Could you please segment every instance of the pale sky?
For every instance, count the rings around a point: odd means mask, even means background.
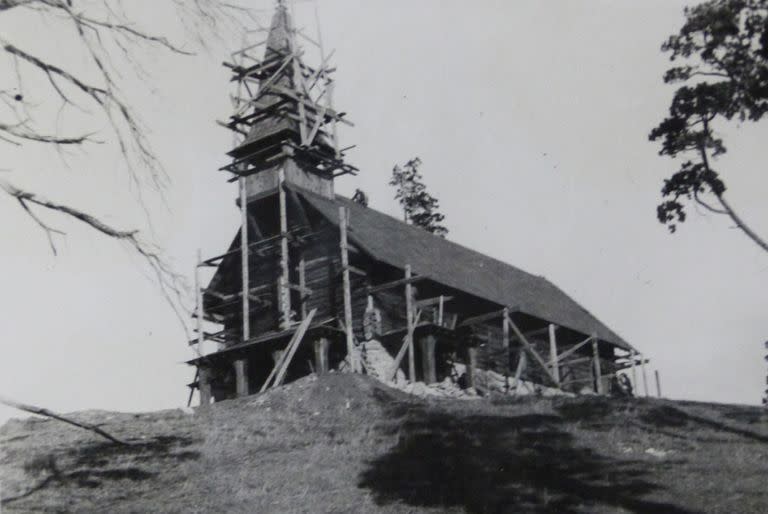
[[[681,25],[684,2],[675,0],[484,0],[318,0],[324,40],[337,66],[336,104],[357,126],[342,131],[342,145],[359,145],[348,156],[361,175],[339,179],[336,190],[347,195],[359,186],[370,194],[373,208],[398,214],[387,180],[393,165],[419,155],[428,189],[440,199],[452,240],[552,280],[652,360],[649,371],[660,370],[665,397],[758,405],[766,382],[763,341],[767,339],[768,257],[725,219],[695,214],[672,236],[654,219],[662,179],[676,167],[646,136],[665,114],[673,90],[660,80],[669,60],[660,51],[661,42]],[[135,257],[119,245],[75,223],[49,215],[45,219],[69,233],[53,257],[44,235],[14,202],[0,199],[0,394],[63,412],[86,409],[145,411],[184,405],[194,370],[181,363],[193,356],[178,322]],[[190,281],[198,247],[207,257],[223,253],[237,230],[236,189],[217,168],[225,164],[233,137],[213,122],[229,114],[230,75],[219,63],[241,42],[221,32],[221,40],[196,57],[181,57],[154,50],[139,56],[151,79],[141,83],[130,69],[123,69],[123,93],[134,103],[172,180],[164,204],[150,194],[147,201],[156,240]],[[147,227],[113,143],[59,154],[48,147],[0,145],[1,175],[48,197],[76,205],[121,227]],[[730,152],[716,162],[728,184],[730,201],[758,232],[768,236],[768,205],[764,200],[767,127],[721,127]],[[86,61],[73,53],[68,32],[35,16],[7,13],[0,16],[0,34],[18,45],[79,71]],[[154,0],[133,0],[129,11],[139,24],[181,42],[184,35],[173,12]],[[297,23],[314,33],[314,1],[296,2]],[[58,119],[59,127],[87,128],[85,115],[67,109]],[[32,73],[25,83],[27,97],[45,89]],[[266,8],[264,24],[271,14],[271,0],[252,0],[249,4]],[[19,414],[0,408],[0,421]],[[112,135],[104,128],[98,135],[108,144]],[[0,90],[10,79],[2,73]]]

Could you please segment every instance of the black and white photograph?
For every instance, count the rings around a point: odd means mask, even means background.
[[[762,514],[768,512],[768,174],[768,0],[0,0],[0,513],[304,513],[439,514],[561,513]]]

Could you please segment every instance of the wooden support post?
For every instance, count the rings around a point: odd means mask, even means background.
[[[315,369],[317,374],[319,375],[328,373],[329,369],[329,349],[330,341],[326,338],[319,338],[314,342],[315,362]]]
[[[444,316],[444,296],[440,295],[439,299],[438,318],[438,325],[442,327],[443,326]]]
[[[632,381],[633,392],[635,396],[638,394],[639,389],[637,381],[636,366],[637,353],[633,348],[630,352],[631,363],[631,367]]]
[[[436,341],[435,336],[430,334],[424,337],[420,341],[423,371],[423,381],[427,384],[432,384],[437,382],[435,353]]]
[[[654,374],[655,372],[655,377],[657,393],[657,397],[659,398],[663,397],[662,396],[659,371],[655,369]]]
[[[595,388],[595,392],[598,394],[603,394],[601,370],[598,343],[598,339],[596,335],[593,335],[592,339],[593,361],[594,370]]]
[[[644,394],[647,398],[649,396],[648,381],[646,371],[646,365],[645,367],[646,361],[645,356],[641,354],[641,370],[643,378]]]
[[[248,292],[250,290],[249,283],[250,283],[249,276],[248,225],[247,202],[246,181],[246,177],[240,177],[238,181],[239,182],[240,196],[241,222],[241,265],[242,287],[242,340],[245,341],[250,338],[250,308],[249,304],[250,300]]]
[[[201,256],[201,252],[198,248],[197,263],[195,270],[195,286],[197,307],[196,326],[198,335],[197,340],[197,350],[198,356],[202,357],[204,350],[204,344],[205,336],[203,324],[204,318],[204,302],[203,291],[200,276],[200,270],[202,258]]]
[[[199,375],[198,380],[198,385],[200,393],[200,406],[207,409],[210,405],[212,396],[211,394],[210,377],[210,371],[206,368],[199,365],[198,370]]]
[[[342,206],[339,209],[339,221],[341,236],[340,242],[343,278],[344,323],[346,335],[347,352],[350,366],[353,373],[358,372],[358,364],[354,346],[353,324],[351,294],[351,287],[349,267],[348,228],[348,213],[346,208]]]
[[[514,394],[517,395],[520,385],[521,376],[523,372],[527,365],[527,355],[525,351],[521,347],[520,351],[518,363],[514,379],[515,380],[514,385]]]
[[[505,385],[505,391],[509,392],[509,385],[510,357],[510,337],[509,314],[509,308],[504,308],[502,323],[502,341],[505,357],[504,369]]]
[[[292,360],[313,318],[316,313],[317,309],[313,309],[308,315],[308,317],[302,321],[297,330],[294,334],[286,350],[283,363],[276,376],[274,384],[276,386],[280,386],[282,384]]]
[[[406,312],[407,326],[408,348],[409,379],[412,383],[416,381],[415,360],[413,337],[414,328],[413,303],[413,292],[411,282],[406,282],[405,288]],[[406,265],[405,272],[405,276],[406,280],[410,279],[412,273],[410,265]]]
[[[307,315],[307,308],[306,279],[306,265],[303,256],[300,260],[298,269],[299,275],[299,281],[301,304],[301,320],[306,319]]]
[[[477,366],[477,348],[473,346],[467,346],[467,353],[466,374],[467,376],[468,386],[474,388],[477,386],[477,378],[476,374]]]
[[[518,339],[522,344],[525,350],[531,354],[534,359],[544,371],[551,381],[554,383],[555,379],[547,364],[521,331],[510,317],[506,316],[508,322]]]
[[[549,324],[550,361],[552,369],[552,373],[558,388],[561,384],[560,372],[559,368],[558,353],[556,337],[556,330],[557,326],[554,324]]]
[[[233,361],[236,381],[236,393],[237,397],[246,397],[249,393],[247,360],[244,358]]]
[[[279,301],[281,320],[280,324],[282,329],[288,329],[291,325],[291,306],[290,289],[288,286],[290,279],[288,236],[288,224],[285,185],[285,170],[282,166],[279,171],[278,182],[278,186],[281,244],[281,258],[280,262],[281,272],[279,279]]]

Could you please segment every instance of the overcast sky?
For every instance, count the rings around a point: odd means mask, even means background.
[[[766,382],[762,343],[767,338],[768,257],[726,220],[694,213],[673,237],[654,218],[662,180],[676,165],[661,156],[646,135],[663,117],[673,90],[660,81],[668,62],[659,44],[682,24],[683,1],[674,0],[498,0],[318,0],[325,44],[336,49],[336,104],[357,126],[342,131],[343,145],[359,145],[348,156],[361,175],[338,180],[337,191],[347,194],[359,187],[368,192],[376,209],[398,213],[387,182],[393,165],[419,155],[429,189],[440,199],[452,240],[552,280],[652,360],[650,370],[659,369],[665,395],[673,398],[758,404]],[[14,202],[0,199],[0,393],[59,411],[90,409],[142,411],[183,405],[195,371],[181,363],[192,357],[184,332],[135,257],[124,248],[75,223],[49,216],[45,219],[69,232],[53,257],[44,235]],[[140,112],[149,135],[173,182],[163,203],[149,194],[147,201],[154,237],[190,281],[198,247],[209,257],[224,252],[238,228],[236,190],[217,169],[226,163],[233,137],[213,123],[229,113],[230,76],[220,63],[239,41],[222,32],[221,39],[195,58],[154,51],[139,55],[150,79],[141,83],[130,68],[123,69],[123,91]],[[2,175],[47,196],[76,205],[123,228],[147,226],[108,130],[98,133],[105,143],[62,155],[48,148],[0,146]],[[716,163],[728,182],[730,201],[759,233],[768,234],[765,169],[767,127],[722,127],[730,151]],[[0,16],[0,34],[18,45],[79,71],[86,63],[68,43],[71,32],[39,17],[10,12]],[[128,10],[140,25],[183,42],[184,34],[173,11],[155,0],[134,0]],[[314,33],[314,1],[296,3],[297,23]],[[83,114],[65,110],[57,120],[60,127],[85,127]],[[26,95],[45,92],[41,82],[29,74]],[[0,89],[8,85],[7,62],[0,63]],[[270,0],[252,0],[251,5],[271,7]],[[18,413],[0,409],[0,421]]]

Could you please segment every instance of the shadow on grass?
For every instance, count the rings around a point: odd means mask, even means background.
[[[649,501],[643,497],[660,487],[649,480],[655,469],[645,462],[609,459],[576,445],[572,435],[565,431],[563,425],[567,420],[560,416],[534,414],[514,416],[459,416],[433,411],[426,408],[416,409],[393,405],[393,411],[406,414],[398,421],[399,441],[388,453],[369,463],[369,467],[360,476],[359,487],[370,490],[377,504],[403,503],[417,507],[462,508],[471,513],[508,512],[584,512],[598,506],[615,510],[620,508],[635,512],[685,513],[689,511],[675,505]]]
[[[172,436],[161,436],[147,441],[135,442],[129,445],[121,445],[110,442],[97,442],[73,448],[58,456],[52,454],[37,457],[25,465],[25,473],[33,475],[48,475],[35,486],[23,493],[16,496],[2,499],[1,505],[6,505],[32,496],[36,493],[47,488],[57,486],[89,488],[98,488],[106,481],[129,480],[135,482],[150,480],[159,474],[136,466],[109,467],[113,462],[138,463],[162,460],[178,463],[188,460],[194,460],[200,458],[200,453],[195,451],[173,451],[190,445],[194,442],[188,438]],[[60,459],[72,462],[65,469],[61,469],[58,463]]]
[[[752,431],[728,425],[716,420],[702,416],[693,414],[672,406],[666,405],[652,407],[640,415],[640,420],[649,425],[661,428],[679,428],[694,424],[710,429],[716,432],[731,434],[750,439],[757,442],[764,443],[768,442],[768,436]]]

